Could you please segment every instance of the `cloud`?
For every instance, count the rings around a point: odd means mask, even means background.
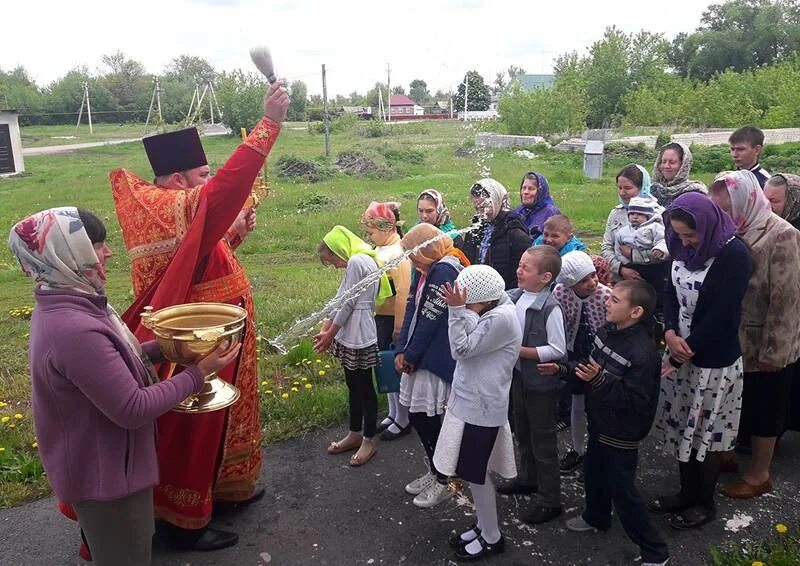
[[[219,70],[254,69],[247,54],[251,46],[264,43],[271,48],[278,76],[306,81],[310,93],[321,93],[321,64],[327,64],[330,95],[363,92],[387,78],[387,62],[391,67],[391,83],[407,87],[412,79],[423,78],[431,91],[454,89],[467,70],[476,69],[490,82],[496,73],[514,63],[532,73],[549,72],[555,56],[573,49],[584,55],[588,46],[601,37],[606,26],[614,25],[630,33],[644,29],[673,36],[680,31],[692,31],[710,0],[672,0],[666,12],[664,2],[625,0],[613,2],[564,2],[548,3],[502,0],[410,0],[400,3],[377,3],[361,0],[338,3],[327,0],[277,0],[140,0],[121,11],[104,0],[84,0],[78,12],[71,3],[48,3],[46,19],[41,17],[41,1],[13,2],[4,8],[4,20],[15,22],[0,33],[0,68],[9,69],[22,64],[41,85],[46,85],[78,64],[97,71],[102,55],[118,50],[143,63],[150,73],[159,73],[170,60],[184,53],[204,57]]]

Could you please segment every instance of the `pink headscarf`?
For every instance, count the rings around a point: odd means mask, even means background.
[[[736,226],[736,234],[743,237],[747,232],[762,229],[772,214],[771,206],[753,173],[747,170],[738,170],[719,173],[713,183],[723,182],[730,196],[731,204],[731,216]]]
[[[379,230],[387,232],[396,230],[396,225],[402,225],[402,222],[397,220],[395,216],[395,211],[399,210],[400,203],[394,202],[386,202],[384,203],[372,201],[367,208],[362,217],[362,222]]]

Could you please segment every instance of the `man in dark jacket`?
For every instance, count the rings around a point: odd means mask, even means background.
[[[566,521],[567,528],[574,532],[605,530],[611,527],[612,504],[629,538],[640,547],[642,564],[664,564],[668,558],[668,549],[652,523],[635,485],[639,441],[647,436],[656,413],[660,386],[660,358],[645,322],[652,320],[656,299],[655,290],[646,282],[638,280],[624,280],[614,287],[606,305],[607,325],[596,333],[592,354],[588,361],[540,365],[540,372],[579,380],[585,384],[588,419],[589,441],[584,463],[586,506],[584,513]]]

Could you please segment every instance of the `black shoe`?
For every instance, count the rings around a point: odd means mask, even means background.
[[[475,554],[470,554],[464,546],[455,551],[455,556],[457,560],[467,562],[478,561],[493,555],[504,553],[505,549],[504,538],[501,534],[500,539],[495,543],[489,543],[485,541],[480,534],[477,539],[481,546],[481,550]]]
[[[405,427],[400,427],[397,425],[398,429],[399,427],[401,432],[395,433],[388,429],[388,428],[384,430],[379,434],[379,438],[384,441],[390,441],[398,439],[407,435],[410,433],[412,428],[410,423]]]
[[[265,494],[265,488],[260,488],[254,491],[251,497],[242,501],[226,501],[214,502],[213,511],[215,514],[220,513],[225,513],[241,509],[261,500]]]
[[[680,513],[675,515],[668,520],[669,525],[673,528],[679,530],[688,530],[698,528],[714,520],[716,516],[715,509],[697,505],[691,507]]]
[[[653,500],[647,504],[647,509],[651,512],[656,514],[675,513],[680,513],[692,506],[690,504],[685,502],[683,498],[679,494],[673,495],[661,496]]]
[[[459,549],[473,541],[466,541],[461,538],[461,533],[456,533],[455,535],[451,536],[448,542],[449,546],[454,549]],[[478,537],[481,533],[481,530],[477,526],[477,524],[472,524],[467,531],[471,530],[475,532]]]
[[[231,532],[214,529],[208,527],[201,529],[181,529],[173,526],[170,530],[169,537],[169,541],[172,546],[181,550],[208,551],[213,551],[222,549],[233,546],[238,542],[238,534]]]
[[[377,433],[381,433],[385,430],[389,428],[392,424],[396,424],[393,418],[386,416],[381,422],[377,424],[376,431]],[[391,421],[387,424],[383,425],[383,420],[384,420],[388,419]]]
[[[560,472],[563,476],[571,473],[578,469],[583,464],[584,457],[573,450],[569,450],[560,461]]]
[[[563,507],[546,507],[539,505],[534,505],[525,513],[521,517],[522,521],[528,524],[535,525],[547,522],[559,516],[563,513]]]
[[[522,483],[517,480],[512,480],[512,481],[497,485],[496,488],[497,493],[504,495],[514,495],[518,494],[523,495],[528,495],[536,493],[538,490],[538,486],[532,486]]]

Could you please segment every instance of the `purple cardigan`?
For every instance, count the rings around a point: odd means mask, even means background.
[[[106,297],[65,290],[37,291],[35,292],[36,306],[31,321],[29,351],[33,414],[39,452],[52,489],[60,500],[68,503],[115,500],[157,484],[159,479],[155,443],[155,419],[203,386],[203,374],[195,365],[165,381],[147,387],[146,371],[124,337],[120,336],[108,318]],[[143,351],[160,360],[160,351],[155,341],[143,344]]]

